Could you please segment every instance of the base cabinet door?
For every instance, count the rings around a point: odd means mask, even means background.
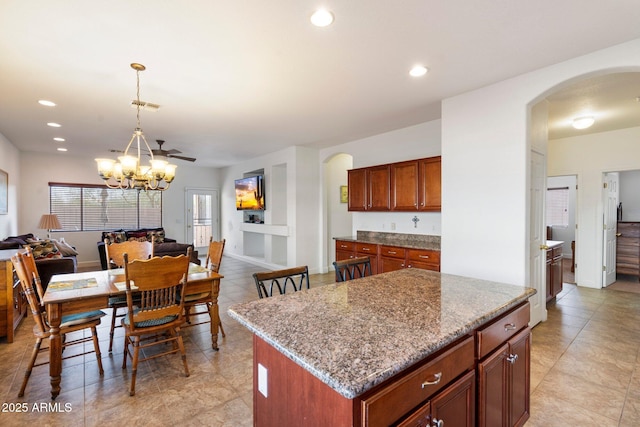
[[[440,426],[473,427],[475,424],[475,373],[471,371],[419,408],[405,419],[396,425],[400,427],[419,427]]]
[[[512,426],[522,426],[529,419],[530,391],[530,356],[531,334],[530,329],[527,327],[480,362],[478,364],[478,423],[479,427]]]

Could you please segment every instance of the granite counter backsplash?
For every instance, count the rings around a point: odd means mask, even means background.
[[[421,249],[440,250],[440,236],[416,234],[390,233],[386,232],[364,231],[357,230],[357,236],[339,237],[334,237],[334,240],[356,241],[360,242],[377,244],[403,247]]]
[[[535,289],[415,269],[404,269],[396,271],[231,306],[228,313],[252,332],[346,398],[354,398],[396,374],[470,333],[478,327],[523,302],[535,293]]]

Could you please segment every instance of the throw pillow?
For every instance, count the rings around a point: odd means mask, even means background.
[[[53,239],[53,242],[62,256],[74,256],[78,255],[78,252],[71,246],[64,241],[64,239],[57,240]]]
[[[127,231],[126,233],[128,242],[129,241],[138,241],[142,242],[147,241],[147,232],[145,231]]]
[[[26,248],[30,247],[33,253],[34,259],[47,259],[62,258],[62,254],[58,250],[56,246],[52,241],[48,240],[35,241],[27,244],[23,246]]]
[[[147,241],[151,241],[153,236],[155,244],[160,243],[164,243],[165,237],[165,232],[163,228],[159,228],[155,229],[147,230]]]
[[[106,231],[102,233],[102,240],[103,242],[106,238],[108,244],[115,243],[121,243],[127,240],[126,234],[125,234],[124,230],[115,230],[113,231]]]

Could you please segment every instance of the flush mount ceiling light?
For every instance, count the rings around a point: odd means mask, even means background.
[[[584,129],[588,128],[594,124],[595,120],[593,116],[584,116],[576,118],[572,121],[572,126],[576,129]]]
[[[57,105],[54,102],[46,100],[39,100],[38,103],[44,106],[53,107]]]
[[[64,142],[65,140],[65,138],[59,137],[54,137],[53,140],[59,142]]]
[[[51,127],[55,127],[57,128],[61,127],[61,125],[57,123],[53,122],[50,122],[46,124]]]
[[[146,69],[144,65],[136,63],[129,64],[136,72],[137,90],[136,94],[137,124],[132,136],[124,151],[124,155],[119,157],[117,161],[110,159],[100,158],[96,159],[99,174],[108,188],[113,188],[163,191],[168,189],[175,176],[176,165],[170,164],[165,160],[154,158],[153,152],[147,142],[140,125],[140,110],[142,105],[140,101],[140,72]],[[141,165],[141,155],[150,155],[150,165]],[[137,156],[129,155],[129,149],[136,150]],[[167,185],[162,186],[163,180]],[[109,182],[113,178],[115,182]],[[136,144],[132,147],[134,140]]]
[[[417,65],[410,69],[409,74],[414,77],[418,77],[423,76],[428,72],[428,68],[422,65]]]
[[[334,19],[334,15],[329,11],[325,9],[319,9],[311,15],[310,20],[313,25],[319,27],[325,27],[333,23]]]

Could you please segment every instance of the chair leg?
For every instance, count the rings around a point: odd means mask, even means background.
[[[181,356],[183,363],[185,371],[185,376],[189,378],[190,374],[187,363],[185,347],[184,346],[181,334],[179,328],[176,328],[176,332],[178,343],[179,349],[180,347]]]
[[[185,306],[184,309],[185,313],[185,317],[186,323],[190,324],[190,306]]]
[[[101,359],[101,355],[96,326],[95,328],[95,326],[91,328],[92,333],[92,337],[97,360],[97,362],[99,369],[99,374],[102,376],[104,373],[103,367]]]
[[[132,364],[132,373],[130,391],[130,396],[135,396],[135,386],[137,373],[137,369],[139,354],[140,336],[134,337],[133,346],[134,348]]]
[[[124,345],[123,360],[122,369],[126,369],[126,366],[127,358],[129,354],[129,348],[130,338],[127,336],[125,336],[124,341]]]
[[[42,340],[41,338],[37,338],[35,343],[33,349],[27,370],[25,372],[23,381],[19,392],[18,397],[23,397],[29,379],[34,365],[41,346]]]
[[[218,314],[218,323],[219,331],[221,332],[222,336],[222,337],[226,337],[226,335],[224,331],[223,326],[221,322],[220,316]]]
[[[110,332],[110,337],[109,348],[108,352],[112,354],[113,338],[114,340],[115,325],[117,314],[117,307],[114,307],[112,311],[111,327]]]

